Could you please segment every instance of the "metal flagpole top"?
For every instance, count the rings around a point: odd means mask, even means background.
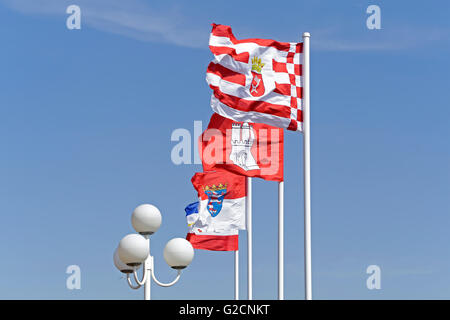
[[[310,33],[308,32],[304,32],[303,35],[303,37],[310,37]]]

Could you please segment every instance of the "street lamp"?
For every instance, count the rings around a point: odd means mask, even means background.
[[[160,286],[167,287],[174,285],[180,278],[182,269],[186,268],[192,261],[194,256],[194,251],[192,245],[186,240],[182,238],[174,238],[167,243],[164,249],[164,258],[167,264],[177,271],[177,276],[171,283],[162,283],[156,279],[154,272],[154,260],[150,253],[150,236],[158,230],[161,224],[161,213],[155,206],[148,204],[139,205],[133,212],[132,217],[132,222],[133,228],[140,234],[129,234],[123,237],[113,255],[114,264],[118,270],[127,275],[127,282],[132,289],[138,289],[144,285],[144,300],[150,300],[150,289],[151,279]],[[137,269],[142,264],[143,273],[140,280],[137,274]],[[132,273],[136,284],[132,284],[131,275]]]

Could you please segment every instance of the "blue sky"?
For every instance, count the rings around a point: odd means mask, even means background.
[[[195,200],[195,192],[190,183],[191,176],[202,168],[198,165],[174,165],[170,159],[172,131],[180,127],[193,131],[194,120],[202,120],[205,128],[212,113],[209,105],[210,91],[205,81],[205,70],[212,56],[207,48],[211,22],[231,25],[237,38],[256,37],[299,42],[303,31],[311,32],[311,61],[313,298],[320,299],[450,299],[449,212],[449,98],[450,5],[446,1],[412,4],[408,1],[289,1],[227,2],[82,0],[75,1],[29,0],[0,0],[1,41],[0,71],[0,211],[3,219],[0,225],[0,299],[141,299],[144,292],[130,290],[112,263],[112,254],[122,236],[133,231],[130,222],[131,211],[142,202],[158,205],[164,217],[161,229],[152,237],[152,250],[156,263],[156,275],[163,281],[170,281],[176,274],[165,263],[161,253],[169,238],[186,236],[184,207]],[[285,229],[286,299],[303,299],[303,237],[302,142],[300,133],[287,132],[285,140]],[[254,299],[276,299],[277,282],[277,183],[254,180]],[[233,254],[196,251],[195,259],[174,288],[152,287],[152,299],[233,299]],[[79,5],[82,12],[82,30],[67,30],[65,8],[71,4]],[[66,290],[66,269],[72,263],[81,266],[81,290]],[[373,263],[381,267],[381,290],[367,290],[365,269]],[[366,29],[366,8],[372,3],[381,7],[381,30]],[[245,259],[241,260],[241,297],[246,297]],[[241,257],[245,256],[246,232],[241,233]]]

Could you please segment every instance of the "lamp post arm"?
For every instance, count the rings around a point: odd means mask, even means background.
[[[141,282],[138,278],[138,276],[136,270],[133,270],[134,280],[135,278],[136,283],[140,286],[144,285],[148,276],[148,273],[146,268],[145,267],[146,264],[144,262],[143,269],[143,274]]]
[[[152,278],[155,282],[156,283],[160,286],[165,287],[169,287],[175,284],[180,279],[181,275],[181,269],[177,270],[177,275],[175,279],[171,282],[169,283],[162,283],[156,279],[154,272],[154,268],[152,268],[151,273]]]
[[[133,284],[130,278],[130,274],[127,274],[127,281],[130,288],[134,289],[138,289],[142,286],[138,284],[136,286],[134,285]]]

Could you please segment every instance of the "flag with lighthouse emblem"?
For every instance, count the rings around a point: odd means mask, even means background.
[[[196,173],[191,180],[194,187],[197,191],[199,200],[197,205],[192,204],[185,208],[189,230],[186,239],[197,249],[201,249],[219,251],[233,251],[238,250],[238,230],[245,230],[245,214],[246,184],[245,177],[224,171],[209,171],[211,172]]]
[[[216,113],[233,120],[254,123],[264,123],[268,125],[295,131],[302,131],[302,73],[301,56],[303,48],[302,43],[292,43],[261,39],[247,39],[239,40],[235,38],[229,26],[213,24],[210,36],[209,47],[215,59],[208,65],[206,79],[208,84],[213,91],[211,98],[211,107]]]
[[[199,138],[199,151],[203,166],[204,171],[220,169],[225,170],[238,174],[251,177],[256,177],[273,181],[283,181],[283,161],[284,157],[283,144],[284,136],[283,129],[259,123],[235,122],[214,112],[207,128]]]

